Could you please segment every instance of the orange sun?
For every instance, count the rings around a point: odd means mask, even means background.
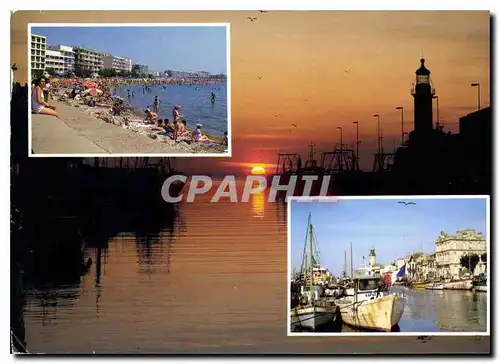
[[[261,166],[254,166],[251,170],[251,174],[254,175],[264,175],[265,173],[265,169]]]

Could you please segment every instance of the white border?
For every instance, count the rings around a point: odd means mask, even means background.
[[[227,116],[228,148],[227,152],[223,153],[172,153],[168,154],[150,153],[132,154],[134,153],[110,154],[48,154],[32,153],[32,140],[31,93],[31,89],[29,88],[28,106],[28,156],[31,157],[97,157],[191,157],[232,157],[231,106],[231,70],[230,31],[230,23],[28,23],[27,44],[28,73],[27,78],[29,87],[31,83],[31,55],[30,51],[31,37],[31,28],[34,27],[204,27],[226,27],[226,66]]]
[[[493,264],[490,243],[490,196],[486,195],[403,195],[393,195],[389,196],[337,196],[325,197],[293,196],[288,196],[287,201],[287,277],[287,303],[286,308],[287,336],[314,336],[329,337],[384,336],[405,336],[414,337],[418,335],[437,336],[490,336],[490,332],[491,312],[490,308],[491,296],[491,290],[490,283],[492,278],[490,271],[491,264]],[[313,332],[291,332],[291,321],[289,312],[289,308],[291,304],[291,287],[290,289],[292,267],[291,266],[291,201],[306,202],[336,202],[340,200],[375,200],[373,199],[384,200],[412,200],[435,199],[486,199],[486,237],[488,261],[487,268],[487,328],[486,332],[382,332],[357,332],[337,333],[321,332],[317,333]]]

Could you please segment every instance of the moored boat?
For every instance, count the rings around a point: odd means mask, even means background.
[[[359,328],[383,331],[389,331],[400,322],[403,314],[406,301],[404,297],[398,294],[381,292],[379,284],[379,279],[371,276],[354,278],[355,286],[355,294],[336,301],[336,303],[339,308],[342,320],[347,325]]]
[[[308,329],[314,331],[323,326],[333,323],[337,310],[337,308],[331,300],[327,300],[322,296],[324,292],[323,286],[324,282],[319,279],[324,270],[319,266],[320,259],[316,252],[315,246],[314,231],[311,222],[311,213],[309,215],[306,241],[304,247],[304,251],[303,262],[299,276],[299,280],[295,282],[295,286],[300,286],[300,294],[298,298],[298,303],[295,307],[291,307],[290,314],[291,327],[295,329]]]
[[[423,288],[428,284],[425,282],[412,282],[411,285],[412,288]]]
[[[443,285],[443,289],[448,290],[470,290],[473,288],[472,279],[466,279],[464,280],[460,280],[445,282]]]
[[[483,273],[477,276],[476,276],[472,282],[473,287],[473,291],[478,292],[486,292],[488,291],[487,284],[487,278],[486,274]]]
[[[444,285],[443,283],[433,282],[435,283],[430,283],[425,286],[425,289],[428,290],[442,290],[444,289]]]

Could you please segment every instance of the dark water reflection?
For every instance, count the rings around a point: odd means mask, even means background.
[[[284,307],[286,292],[286,206],[279,204],[268,204],[263,196],[257,196],[247,204],[209,203],[209,197],[203,197],[191,204],[181,204],[173,229],[167,227],[158,232],[124,232],[110,239],[106,247],[86,249],[85,253],[94,263],[90,272],[84,276],[77,288],[55,289],[49,293],[57,298],[48,300],[40,291],[27,291],[26,324],[26,338],[31,352],[57,353],[61,352],[84,353],[94,352],[141,353],[203,350],[203,348],[224,348],[259,345],[285,340],[286,318]]]

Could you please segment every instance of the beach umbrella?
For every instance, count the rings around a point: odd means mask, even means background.
[[[98,95],[96,94],[100,94],[104,93],[100,90],[96,88],[90,88],[88,89],[83,93],[87,94],[87,93],[93,96]]]
[[[94,88],[98,86],[99,85],[95,82],[89,81],[85,81],[83,84],[84,87],[89,88]]]

